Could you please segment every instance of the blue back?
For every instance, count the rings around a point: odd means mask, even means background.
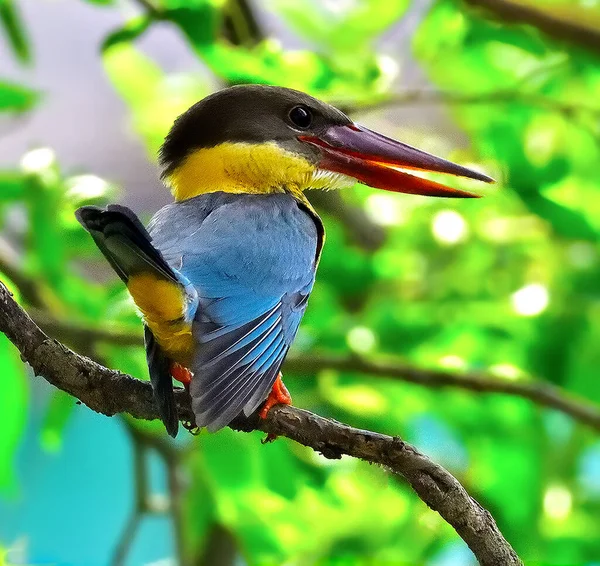
[[[278,374],[280,367],[298,328],[314,283],[319,234],[315,219],[289,194],[258,195],[236,194],[216,192],[166,206],[154,217],[149,228],[154,244],[162,253],[167,262],[193,285],[198,295],[198,307],[193,316],[193,337],[196,345],[191,369],[194,375],[190,389],[197,425],[216,430],[226,425],[242,411],[248,416],[265,400]]]

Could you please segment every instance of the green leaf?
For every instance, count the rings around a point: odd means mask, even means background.
[[[62,447],[62,436],[67,423],[75,407],[76,400],[70,395],[60,390],[54,392],[47,409],[40,433],[40,439],[42,447],[49,452],[58,452]]]
[[[146,142],[150,154],[154,160],[158,150],[175,118],[198,100],[207,94],[206,86],[193,75],[166,76],[157,65],[127,42],[114,43],[103,51],[103,62],[109,78],[119,93],[131,109],[133,126]]]
[[[2,381],[2,395],[0,395],[0,428],[2,432],[0,436],[0,492],[9,490],[15,486],[14,465],[14,455],[26,422],[28,398],[28,391],[24,366],[15,349],[4,335],[0,334],[0,373]]]
[[[108,50],[119,43],[128,42],[132,42],[145,32],[153,22],[152,18],[148,16],[142,16],[130,20],[121,28],[109,34],[102,43],[102,51]]]
[[[303,2],[289,2],[285,0],[270,0],[271,6],[284,17],[289,24],[301,34],[314,41],[340,51],[350,49],[353,57],[358,56],[359,48],[372,41],[389,27],[401,18],[409,4],[409,0],[392,0],[384,2],[377,0],[359,0],[355,2],[336,2],[326,3],[315,0],[311,0]]]
[[[0,112],[13,112],[18,113],[30,110],[39,99],[38,93],[26,87],[9,82],[0,80]]]
[[[0,0],[0,24],[3,28],[8,42],[16,58],[25,63],[31,62],[32,55],[25,27],[15,0]]]
[[[216,41],[219,26],[221,22],[221,15],[214,2],[201,2],[191,6],[181,6],[167,10],[165,16],[179,26],[186,35],[194,47],[199,48],[210,45]]]
[[[114,6],[116,2],[114,1],[116,0],[84,0],[92,4],[100,6]]]
[[[9,202],[24,198],[25,192],[25,182],[23,176],[20,172],[6,171],[0,171],[0,202]]]
[[[26,186],[26,196],[30,221],[29,240],[29,249],[34,252],[34,266],[40,276],[54,289],[59,290],[65,276],[66,249],[67,243],[64,238],[61,225],[57,222],[62,202],[63,192],[56,163],[41,171],[28,175]]]

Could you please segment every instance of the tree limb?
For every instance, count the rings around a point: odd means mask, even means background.
[[[339,458],[345,454],[381,465],[403,476],[423,501],[444,518],[470,547],[480,564],[490,566],[523,564],[499,531],[491,514],[469,495],[461,484],[448,472],[399,438],[357,429],[290,406],[278,406],[271,410],[264,421],[256,417],[236,423],[234,428],[247,431],[257,429],[273,435],[285,436],[321,453],[328,458]],[[74,396],[93,410],[108,415],[125,412],[137,418],[150,420],[158,418],[150,384],[109,369],[75,353],[46,335],[14,300],[4,285],[0,282],[0,329],[19,350],[23,360],[31,366],[35,374]],[[184,390],[177,389],[176,398],[180,417],[184,422],[193,420],[189,396]]]
[[[362,207],[354,205],[346,201],[341,195],[341,191],[312,191],[310,195],[311,202],[320,213],[328,214],[336,218],[344,228],[347,238],[355,244],[368,251],[375,251],[382,247],[386,239],[386,230],[380,225],[372,221]]]
[[[536,8],[522,1],[518,2],[513,0],[463,0],[468,5],[484,9],[505,22],[528,24],[538,29],[545,34],[555,39],[568,42],[595,51],[600,51],[600,31],[590,26],[572,19],[563,19],[554,14],[548,9]]]
[[[597,404],[570,393],[559,387],[545,381],[527,378],[513,381],[482,372],[450,372],[438,369],[421,368],[396,358],[382,359],[364,358],[357,356],[343,356],[321,352],[310,351],[301,355],[291,354],[287,356],[284,367],[285,371],[314,374],[326,370],[365,374],[371,376],[408,382],[431,388],[453,387],[484,394],[503,394],[523,398],[543,406],[563,412],[578,421],[600,431],[600,408]],[[69,343],[78,344],[84,342],[105,342],[123,346],[142,346],[142,336],[138,329],[132,330],[115,330],[88,327],[77,323],[61,321],[38,309],[29,309],[32,319],[45,331]]]
[[[18,255],[4,239],[0,239],[0,272],[4,274],[19,290],[20,295],[28,304],[41,309],[45,303],[40,288],[33,279],[24,274],[17,260]]]
[[[295,372],[314,373],[328,369],[365,374],[404,381],[432,388],[455,387],[481,393],[499,393],[527,399],[537,404],[558,410],[595,429],[600,431],[600,408],[595,404],[571,394],[561,388],[540,380],[526,380],[512,381],[483,373],[453,373],[441,370],[420,368],[396,359],[390,361],[365,359],[358,357],[312,353],[302,357],[290,357],[286,359],[285,369]]]
[[[111,562],[111,566],[124,566],[144,514],[147,500],[147,477],[145,457],[145,446],[140,443],[133,442],[133,459],[134,475],[135,497],[134,506],[122,532],[115,549]]]
[[[502,104],[515,102],[552,111],[570,117],[581,113],[600,118],[600,107],[588,106],[584,104],[567,102],[538,93],[525,91],[518,88],[506,88],[487,92],[471,93],[419,89],[405,90],[396,94],[385,95],[367,102],[355,103],[340,103],[336,106],[348,114],[356,114],[401,106],[416,105],[434,105],[443,104],[452,106]]]
[[[171,514],[173,521],[177,562],[178,566],[187,566],[188,562],[185,558],[182,542],[182,529],[180,523],[181,490],[178,479],[181,454],[176,445],[161,437],[157,436],[136,427],[130,419],[123,417],[122,421],[132,441],[133,457],[133,482],[135,490],[133,508],[120,536],[111,561],[111,566],[123,566],[126,562],[144,518],[149,515],[160,515]],[[147,457],[149,449],[155,449],[162,458],[167,469],[169,481],[169,500],[167,505],[152,495],[151,483],[148,476],[148,464]]]

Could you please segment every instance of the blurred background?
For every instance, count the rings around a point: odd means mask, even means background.
[[[213,90],[235,83],[272,83],[300,89],[340,106],[358,121],[420,148],[485,171],[499,180],[480,200],[448,201],[387,194],[360,187],[342,193],[308,194],[324,218],[328,236],[316,285],[285,374],[296,405],[357,426],[400,436],[449,469],[494,516],[505,535],[528,565],[600,565],[600,265],[600,1],[583,0],[0,0],[0,274],[19,300],[48,333],[100,362],[147,380],[139,321],[124,289],[72,214],[81,204],[117,202],[129,205],[145,220],[171,197],[159,181],[155,154],[174,117]],[[173,444],[160,424],[97,415],[28,373],[14,348],[0,335],[0,564],[166,564],[189,566],[414,564],[461,566],[475,563],[468,548],[439,516],[428,509],[398,476],[349,458],[331,462],[285,439],[263,447],[260,433],[244,434],[229,430],[192,437],[183,430]],[[561,397],[589,402],[596,426],[520,397],[406,383],[404,371],[368,372],[378,364],[438,370],[450,376],[475,373],[522,387],[553,384]],[[343,372],[328,360],[331,353],[346,361]]]

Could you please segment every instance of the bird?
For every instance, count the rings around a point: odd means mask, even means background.
[[[239,85],[221,89],[193,105],[175,120],[158,153],[162,180],[175,199],[157,212],[146,228],[130,209],[115,204],[104,207],[84,206],[76,211],[77,218],[128,289],[143,319],[146,356],[156,407],[169,435],[176,436],[179,423],[175,400],[173,378],[182,382],[189,391],[196,426],[215,433],[241,415],[266,417],[275,404],[291,404],[291,398],[281,378],[281,367],[297,332],[312,290],[325,237],[324,225],[305,194],[309,190],[345,189],[359,183],[383,190],[429,196],[470,198],[479,196],[409,173],[414,170],[439,172],[493,183],[489,176],[432,155],[363,127],[333,106],[295,89],[264,85]]]

